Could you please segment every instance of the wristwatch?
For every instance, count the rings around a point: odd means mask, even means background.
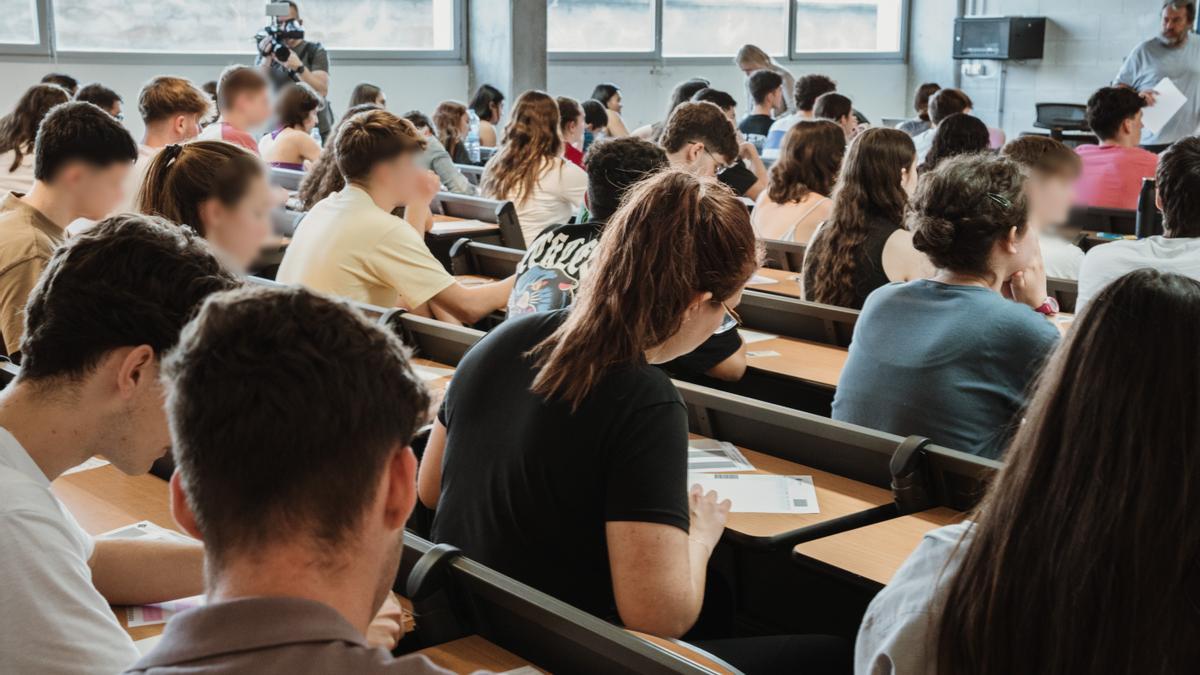
[[[1047,297],[1041,305],[1035,309],[1036,312],[1041,313],[1047,316],[1054,316],[1060,312],[1060,305],[1053,296]]]
[[[306,67],[304,64],[300,64],[294,71],[298,75],[303,73],[306,69]]]

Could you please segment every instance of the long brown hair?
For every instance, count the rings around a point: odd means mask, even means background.
[[[460,129],[462,120],[467,116],[467,107],[463,104],[456,101],[444,101],[437,106],[433,114],[432,122],[436,130],[438,139],[445,148],[448,154],[453,158],[457,148],[463,141]]]
[[[807,300],[827,304],[849,307],[855,304],[854,279],[859,257],[867,237],[869,219],[880,217],[901,226],[908,198],[903,186],[901,172],[910,169],[916,156],[915,146],[910,136],[902,131],[886,128],[872,128],[863,132],[852,141],[842,166],[839,179],[833,194],[833,204],[830,217],[817,231],[808,247],[803,266],[804,289]]]
[[[200,207],[206,200],[215,198],[225,205],[235,205],[246,193],[253,178],[261,176],[264,170],[260,158],[241,147],[221,141],[193,141],[183,145],[169,145],[157,154],[150,164],[137,197],[138,211],[144,214],[163,217],[177,224],[190,226],[202,236],[206,236],[206,228],[200,215]]]
[[[1186,277],[1145,269],[1129,273],[1103,290],[1081,316],[1041,377],[1024,423],[1010,445],[1006,465],[994,479],[974,518],[973,535],[948,586],[945,608],[934,622],[937,638],[937,667],[940,674],[996,675],[1014,673],[1193,673],[1200,657],[1200,533],[1194,522],[1200,503],[1200,363],[1193,355],[1200,336],[1200,283]],[[1162,330],[1164,317],[1171,317],[1170,330]]]
[[[563,325],[531,351],[540,367],[532,390],[548,399],[557,397],[577,408],[607,373],[620,366],[644,362],[645,350],[663,343],[680,330],[684,314],[696,293],[711,292],[714,301],[724,301],[739,292],[758,265],[758,249],[746,208],[732,192],[714,180],[698,178],[684,171],[667,169],[632,188],[606,226],[589,274],[585,276],[574,306]]]
[[[800,120],[788,131],[784,139],[779,159],[771,169],[768,196],[771,201],[779,204],[802,201],[811,193],[826,196],[830,195],[837,178],[846,150],[846,135],[840,126],[830,120]]]
[[[481,181],[481,191],[493,199],[508,200],[521,204],[532,195],[545,168],[552,165],[562,153],[562,141],[559,129],[559,109],[555,99],[543,91],[531,90],[520,94],[512,110],[509,123],[505,128],[503,146],[488,163]]]
[[[345,122],[359,113],[370,110],[382,110],[382,106],[372,103],[366,103],[350,107],[336,126],[318,158],[305,174],[298,189],[297,196],[306,212],[327,196],[344,188],[345,180],[337,164],[335,151],[336,137]]]
[[[12,151],[15,156],[7,172],[15,172],[26,154],[32,153],[39,125],[51,108],[71,100],[71,95],[66,89],[55,84],[39,84],[31,87],[21,96],[12,112],[0,119],[0,152]]]

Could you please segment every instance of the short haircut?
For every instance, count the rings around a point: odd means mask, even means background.
[[[233,107],[236,100],[246,94],[255,93],[265,90],[269,83],[262,72],[257,68],[241,65],[232,65],[223,70],[219,79],[217,87],[217,105],[220,110],[227,110]]]
[[[1146,101],[1133,89],[1125,86],[1099,88],[1087,101],[1087,121],[1090,128],[1100,140],[1109,140],[1115,138],[1123,122],[1136,116],[1146,105]]]
[[[338,168],[347,183],[365,180],[377,163],[387,161],[407,153],[418,153],[424,150],[426,143],[411,122],[383,110],[372,110],[356,114],[343,124],[335,139],[335,154]]]
[[[1161,7],[1160,13],[1168,8],[1181,9],[1186,10],[1189,23],[1195,23],[1196,17],[1196,3],[1192,0],[1164,0]]]
[[[959,89],[945,88],[935,93],[929,100],[929,113],[930,119],[935,126],[945,118],[957,113],[964,113],[969,109],[973,107],[973,103],[969,96]]]
[[[695,102],[707,102],[712,103],[723,110],[736,109],[737,105],[737,101],[733,96],[726,92],[709,87],[707,87],[695,93],[690,101]]]
[[[79,101],[83,101],[91,103],[106,111],[110,110],[119,102],[123,102],[122,97],[115,91],[99,83],[90,83],[80,88],[73,99]]]
[[[607,126],[608,118],[606,109],[602,103],[594,99],[589,99],[581,103],[584,113],[585,125],[595,128],[603,128]]]
[[[587,154],[586,162],[588,177],[588,205],[591,216],[598,220],[607,220],[619,207],[623,198],[630,188],[645,178],[669,166],[668,158],[662,148],[650,142],[630,136],[604,140],[592,145]]]
[[[584,117],[580,103],[574,99],[569,97],[559,96],[556,100],[559,109],[560,119],[560,129],[564,130],[571,124]]]
[[[172,118],[178,115],[195,115],[204,120],[212,115],[213,104],[209,95],[184,77],[160,76],[152,79],[143,86],[138,96],[138,109],[143,122],[147,124]]]
[[[312,112],[321,108],[322,104],[320,96],[308,85],[304,83],[289,83],[278,95],[275,106],[277,122],[282,128],[302,126]]]
[[[1025,136],[1009,142],[1001,149],[1001,154],[1016,162],[1026,169],[1044,175],[1071,178],[1077,178],[1082,170],[1082,161],[1078,154],[1061,142],[1045,136]]]
[[[238,286],[241,282],[221,265],[207,244],[196,234],[159,218],[128,214],[108,218],[81,235],[68,239],[52,256],[26,306],[25,327],[20,349],[23,357],[19,380],[79,379],[96,367],[105,354],[117,348],[149,345],[160,358],[176,344],[182,328],[209,294]]]
[[[829,92],[819,97],[813,108],[813,116],[816,118],[838,120],[853,114],[853,104],[849,98],[836,92]]]
[[[928,107],[930,99],[935,93],[941,89],[940,84],[929,82],[918,85],[914,97],[914,109],[922,120],[929,121]]]
[[[420,130],[425,129],[433,131],[434,127],[429,117],[419,110],[410,110],[402,115],[402,117],[412,123],[416,129]]]
[[[383,92],[379,86],[369,83],[364,82],[356,85],[352,91],[349,104],[351,107],[365,103],[375,104],[380,96]]]
[[[620,92],[620,88],[615,83],[603,83],[596,85],[590,98],[599,101],[606,106],[610,100]]]
[[[215,80],[209,80],[202,84],[200,88],[209,96],[215,106],[217,99],[218,82]]]
[[[780,88],[783,84],[782,76],[771,70],[764,69],[755,71],[750,75],[748,82],[749,90],[753,99],[756,104],[762,104],[769,95]]]
[[[55,84],[61,86],[69,91],[73,96],[80,86],[75,77],[62,73],[50,73],[41,78],[41,83],[50,84]]]
[[[692,142],[702,142],[708,151],[718,153],[728,161],[734,161],[738,156],[738,143],[733,127],[721,109],[712,103],[704,102],[689,102],[677,107],[666,122],[660,142],[668,154],[677,152],[686,144]]]
[[[137,145],[127,130],[107,112],[90,103],[76,101],[62,104],[52,109],[43,120],[37,134],[34,151],[34,177],[41,182],[51,181],[66,164],[77,160],[101,168],[122,162],[131,163],[138,159]]]
[[[238,554],[251,555],[274,542],[301,542],[319,551],[335,551],[352,543],[394,450],[408,445],[429,408],[429,394],[411,366],[409,351],[392,333],[367,320],[346,302],[295,286],[276,288],[248,287],[212,296],[183,331],[178,346],[164,362],[168,415],[182,484],[210,559],[218,568]],[[324,564],[343,559],[336,551],[320,561]]]
[[[1161,154],[1156,174],[1156,186],[1164,217],[1164,230],[1172,237],[1200,237],[1200,136],[1191,136],[1175,142],[1168,150]]]
[[[802,111],[812,111],[818,98],[822,95],[836,90],[837,86],[835,81],[825,75],[815,74],[809,74],[798,79],[795,84],[794,95],[797,108]]]

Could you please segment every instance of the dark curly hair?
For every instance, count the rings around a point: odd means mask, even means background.
[[[1133,89],[1125,86],[1104,87],[1096,91],[1088,100],[1086,117],[1089,127],[1100,140],[1107,140],[1115,137],[1124,121],[1134,117],[1146,105],[1146,101]]]
[[[667,156],[661,147],[647,141],[633,137],[623,137],[601,141],[592,145],[586,158],[588,177],[588,200],[589,212],[594,220],[607,220],[619,207],[622,200],[631,187],[670,165]]]
[[[958,155],[982,152],[988,149],[990,141],[989,131],[986,125],[976,117],[960,113],[956,113],[948,117],[936,128],[932,143],[924,161],[918,168],[920,174],[932,171],[942,161]]]
[[[1200,136],[1191,136],[1178,141],[1160,156],[1156,177],[1156,183],[1164,217],[1164,229],[1170,237],[1200,237]]]

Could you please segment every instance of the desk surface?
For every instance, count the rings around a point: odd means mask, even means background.
[[[433,215],[434,225],[428,234],[439,237],[455,235],[466,236],[470,234],[491,234],[499,232],[499,225],[492,223],[487,223],[477,220],[471,220],[437,214]]]
[[[836,387],[848,356],[848,349],[786,337],[778,337],[747,344],[747,361],[749,366],[757,369],[832,388]],[[777,352],[779,356],[753,356],[759,352]]]
[[[798,545],[793,551],[798,558],[814,561],[884,585],[888,583],[901,565],[916,548],[925,534],[934,529],[961,521],[966,514],[946,508],[937,508],[916,514],[897,518]]]
[[[426,656],[437,665],[459,674],[468,674],[480,670],[492,671],[498,673],[532,665],[523,659],[477,635],[473,635],[433,647],[420,650],[414,653]]]
[[[775,280],[778,283],[754,284],[747,284],[748,289],[800,299],[802,296],[799,272],[779,270],[767,268],[760,268],[755,274]]]
[[[713,656],[694,646],[681,641],[671,640],[635,631],[629,630],[629,632],[668,651],[685,660],[691,662],[716,673],[725,674],[734,672],[717,660]]]

